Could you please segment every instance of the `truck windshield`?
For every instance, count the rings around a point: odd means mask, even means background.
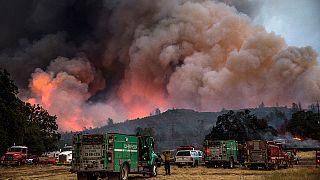
[[[9,148],[9,152],[22,152],[22,148]]]
[[[179,151],[176,156],[190,156],[190,151]]]
[[[72,146],[65,146],[63,149],[63,151],[72,151]]]
[[[84,135],[83,138],[83,144],[91,145],[94,144],[99,144],[103,143],[103,135],[98,134],[96,135]]]

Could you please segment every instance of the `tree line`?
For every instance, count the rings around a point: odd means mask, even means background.
[[[249,140],[260,139],[264,139],[269,140],[278,134],[277,130],[270,126],[268,124],[267,120],[257,118],[257,115],[251,114],[250,110],[240,111],[236,112],[231,110],[226,113],[219,116],[218,117],[216,122],[216,126],[213,127],[210,133],[206,135],[205,140],[226,140],[233,139],[238,141],[242,143]]]
[[[56,150],[57,146],[56,145],[60,138],[60,135],[58,131],[58,126],[56,122],[57,117],[49,114],[44,108],[39,105],[33,105],[24,102],[18,98],[18,88],[12,79],[10,79],[10,75],[5,69],[0,69],[0,155],[5,153],[8,147],[15,145],[26,145],[29,149],[29,151],[35,154],[41,154],[42,152]]]

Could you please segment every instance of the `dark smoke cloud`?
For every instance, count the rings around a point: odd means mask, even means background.
[[[109,116],[117,121],[147,115],[158,106],[162,110],[173,107],[201,110],[219,110],[223,107],[227,108],[252,107],[263,101],[268,104],[287,104],[293,101],[312,101],[319,97],[320,82],[317,78],[320,71],[316,61],[317,55],[311,47],[298,48],[288,46],[283,38],[273,33],[268,33],[263,27],[255,25],[250,18],[256,17],[261,7],[260,1],[245,0],[241,1],[231,0],[216,1],[204,0],[161,0],[157,1],[143,0],[76,0],[54,1],[47,0],[15,1],[0,1],[1,25],[0,32],[0,66],[9,69],[20,88],[29,88],[28,93],[22,95],[27,101],[41,104],[52,113],[58,115],[58,122],[64,130],[70,128],[77,130],[84,126],[98,126],[104,123]]]

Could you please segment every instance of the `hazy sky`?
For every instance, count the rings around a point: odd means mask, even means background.
[[[282,36],[286,39],[288,45],[293,46],[311,46],[316,49],[318,54],[320,54],[320,33],[319,29],[320,25],[320,0],[264,0],[260,10],[258,14],[254,20],[256,23],[264,25],[268,31],[273,31]]]

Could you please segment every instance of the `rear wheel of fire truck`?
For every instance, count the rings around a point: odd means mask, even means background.
[[[120,172],[120,178],[118,179],[123,180],[127,180],[128,179],[129,167],[128,168],[127,164],[124,163],[121,167]]]
[[[232,158],[230,158],[229,163],[229,167],[230,169],[234,168],[234,159]]]
[[[156,177],[157,175],[157,165],[155,164],[151,167],[152,169],[151,170],[150,177]]]
[[[97,180],[98,177],[93,175],[94,174],[88,173],[77,173],[77,180]]]

